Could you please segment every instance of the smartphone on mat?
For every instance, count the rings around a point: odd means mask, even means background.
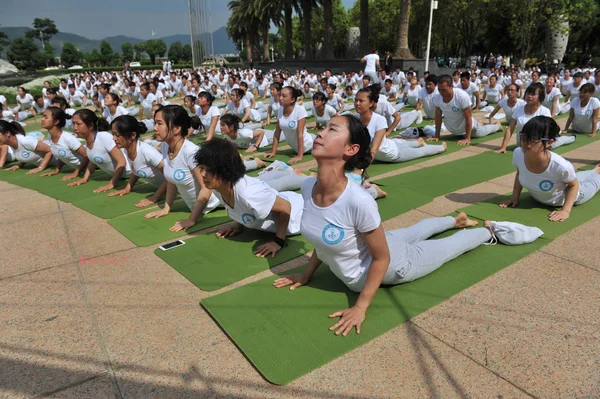
[[[165,251],[181,246],[185,244],[185,241],[181,240],[176,240],[178,241],[171,242],[163,245],[158,248],[162,250]]]

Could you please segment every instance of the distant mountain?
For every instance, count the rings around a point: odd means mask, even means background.
[[[88,52],[94,49],[100,49],[100,44],[102,40],[94,40],[70,33],[60,32],[51,38],[51,43],[57,56],[61,54],[63,45],[66,41],[75,45],[75,47],[84,52]],[[213,40],[215,53],[220,54],[237,53],[237,49],[226,33],[226,27],[221,27],[213,33]],[[108,41],[115,52],[121,52],[121,45],[128,42],[134,44],[146,40],[121,35],[110,37],[102,39]],[[0,27],[0,31],[5,32],[9,40],[25,36],[26,31],[30,30],[30,28],[24,27]],[[180,41],[184,45],[191,42],[189,33],[158,38],[164,41],[169,46],[176,41]]]

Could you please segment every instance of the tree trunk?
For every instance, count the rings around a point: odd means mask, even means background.
[[[312,26],[312,0],[303,0],[302,3],[303,18],[304,38],[304,42],[305,60],[312,61],[314,58],[312,40],[311,30]]]
[[[288,1],[285,6],[284,14],[285,34],[285,59],[290,61],[293,57],[293,40],[292,36],[293,32],[292,19],[292,6]]]
[[[324,16],[324,56],[326,60],[331,60],[335,58],[333,48],[333,17],[332,0],[322,0]]]
[[[370,53],[369,42],[369,4],[368,0],[360,0],[360,46],[360,51],[362,55]]]
[[[267,22],[269,23],[265,23],[263,27],[263,34],[262,32],[263,40],[263,60],[265,61],[269,61],[270,59],[269,33],[270,21]]]
[[[250,38],[250,34],[248,34],[248,35],[246,38],[246,59],[249,61],[253,59],[252,48],[252,44]]]
[[[401,59],[414,59],[415,57],[411,52],[408,45],[408,37],[410,18],[410,14],[411,0],[402,0],[400,13],[399,34],[399,38],[396,50],[395,51],[394,56]]]

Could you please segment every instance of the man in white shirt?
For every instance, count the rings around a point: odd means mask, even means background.
[[[370,77],[370,82],[374,83],[377,82],[377,71],[381,69],[380,64],[380,58],[377,50],[373,50],[371,53],[365,56],[361,60],[361,62],[366,63],[364,74]]]

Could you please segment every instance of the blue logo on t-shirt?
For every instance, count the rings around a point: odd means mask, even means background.
[[[25,152],[27,151],[23,152],[21,153],[23,154],[21,154],[24,159],[26,159],[30,157],[31,156],[31,152]]]
[[[344,237],[344,233],[343,229],[333,224],[329,224],[324,227],[322,234],[322,239],[325,243],[330,245],[334,245],[340,242]]]
[[[453,106],[452,109],[453,112],[459,112],[459,108],[455,106]]]
[[[97,156],[93,158],[94,163],[98,164],[102,164],[103,162],[103,158],[99,156]]]
[[[173,174],[174,181],[181,182],[186,179],[186,172],[181,169],[176,169]]]
[[[552,181],[548,180],[544,180],[540,182],[539,187],[541,190],[546,192],[551,190],[553,188],[554,184]]]
[[[588,116],[592,115],[592,111],[593,110],[589,109],[587,111],[586,109],[585,115]]]
[[[141,170],[137,170],[135,174],[138,176],[142,178],[146,178],[147,177],[147,173],[145,171]]]
[[[255,220],[256,222],[256,217],[253,215],[249,213],[244,213],[241,215],[242,221],[245,224],[249,224],[254,222]]]
[[[296,121],[292,120],[294,121],[289,121],[288,126],[290,128],[296,128],[297,124],[297,121]]]

